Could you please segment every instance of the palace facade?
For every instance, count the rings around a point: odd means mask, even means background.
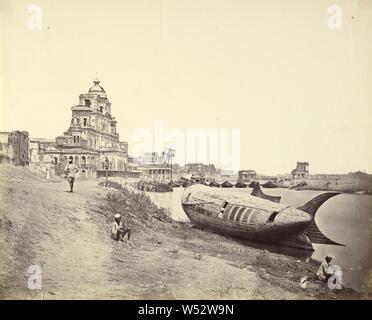
[[[100,86],[100,82],[97,78],[86,94],[79,95],[79,104],[71,107],[72,113],[71,122],[69,128],[60,136],[56,137],[55,145],[46,147],[43,153],[51,156],[56,167],[56,175],[61,173],[70,159],[80,168],[80,177],[92,178],[97,176],[97,174],[106,170],[106,162],[111,175],[120,175],[121,172],[125,172],[128,158],[128,143],[119,141],[119,135],[116,128],[117,122],[111,111],[111,104],[104,89]]]

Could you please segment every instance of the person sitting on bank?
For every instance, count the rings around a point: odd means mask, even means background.
[[[334,259],[334,256],[330,255],[328,255],[325,257],[325,261],[321,263],[317,272],[316,273],[318,279],[324,282],[328,282],[328,280],[334,273],[334,271],[330,269],[332,259]]]
[[[132,244],[130,242],[131,230],[122,223],[121,216],[120,214],[115,214],[114,219],[115,220],[112,225],[111,235],[114,240],[119,241],[124,241],[124,238],[127,233],[127,244],[130,245]]]
[[[79,168],[75,165],[73,164],[73,160],[71,159],[70,158],[69,162],[65,168],[64,171],[67,177],[67,181],[69,182],[70,188],[70,192],[73,192],[74,183],[77,172],[78,174]]]

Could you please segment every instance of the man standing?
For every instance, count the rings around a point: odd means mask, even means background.
[[[73,192],[73,188],[76,175],[78,173],[79,169],[76,165],[73,164],[73,160],[71,159],[70,158],[69,162],[64,170],[64,171],[67,176],[67,180],[69,183],[70,187],[70,191],[71,193]]]
[[[316,274],[319,280],[323,281],[324,282],[328,282],[328,280],[334,273],[334,271],[330,268],[332,259],[334,259],[334,256],[330,255],[327,255],[324,262],[322,262]]]
[[[115,214],[114,218],[115,220],[112,225],[111,234],[112,238],[117,241],[124,241],[124,237],[127,233],[127,244],[130,245],[131,245],[130,241],[131,231],[128,227],[124,226],[124,225],[121,220],[121,215],[119,214]]]

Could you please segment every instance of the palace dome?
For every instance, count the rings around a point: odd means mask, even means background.
[[[107,98],[105,90],[99,85],[100,81],[97,79],[96,78],[93,82],[94,84],[91,88],[90,86],[88,93],[93,93],[97,94],[101,97],[103,98]]]

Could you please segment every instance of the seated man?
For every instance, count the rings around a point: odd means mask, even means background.
[[[111,235],[114,240],[119,241],[124,241],[124,237],[127,233],[127,243],[128,245],[132,244],[130,242],[131,231],[129,228],[125,227],[124,226],[121,220],[121,215],[119,214],[115,214],[115,220],[112,225]]]
[[[328,255],[325,257],[325,261],[322,263],[321,264],[316,274],[318,279],[324,282],[328,282],[329,277],[333,275],[334,273],[335,272],[330,269],[332,259],[334,259],[334,257],[330,255]]]

